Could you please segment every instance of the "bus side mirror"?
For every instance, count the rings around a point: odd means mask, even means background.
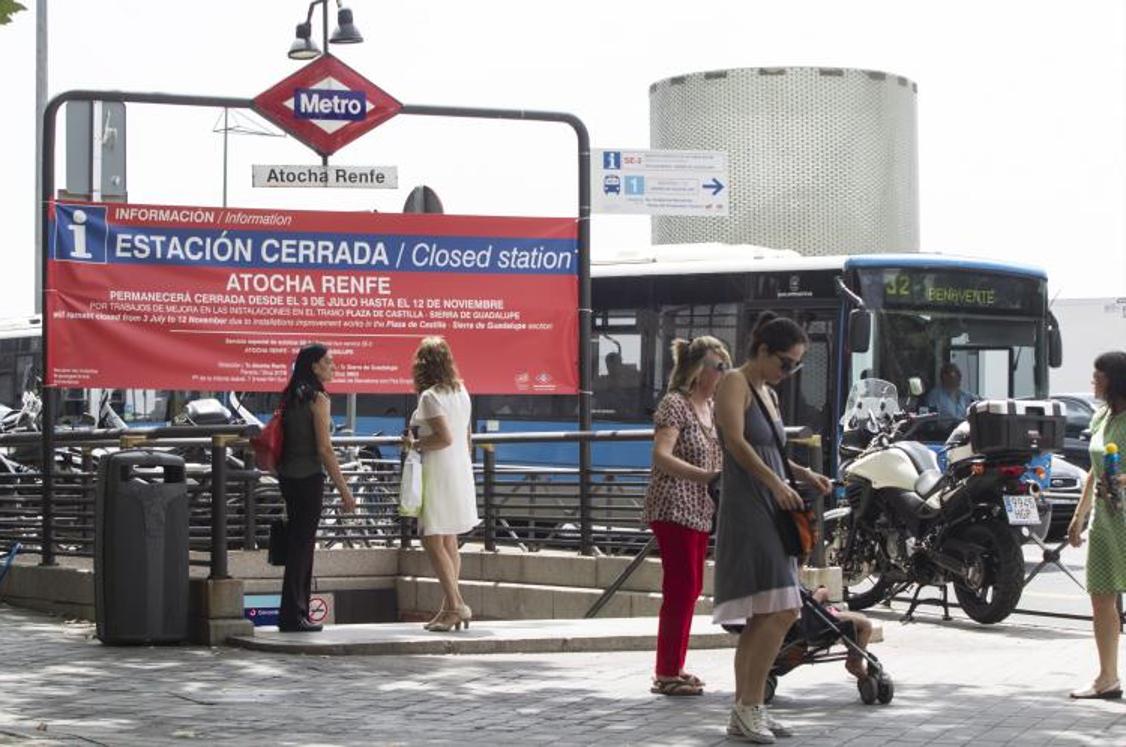
[[[851,353],[867,353],[870,348],[870,343],[872,322],[871,315],[868,311],[861,309],[854,309],[849,313],[848,325],[849,347]]]
[[[1062,344],[1062,337],[1057,319],[1055,318],[1054,314],[1049,313],[1048,338],[1048,361],[1051,368],[1061,368],[1063,355]]]

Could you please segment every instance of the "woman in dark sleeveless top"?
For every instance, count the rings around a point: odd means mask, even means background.
[[[334,378],[334,362],[326,346],[311,344],[301,349],[296,357],[290,381],[282,393],[284,434],[282,456],[277,467],[281,491],[285,501],[288,519],[286,562],[279,614],[279,629],[284,632],[315,632],[323,627],[308,620],[308,611],[316,533],[321,515],[326,471],[339,491],[345,513],[354,511],[355,502],[349,487],[340,470],[330,439],[330,400],[323,386]]]
[[[772,743],[775,736],[790,736],[790,730],[772,718],[763,702],[766,679],[788,628],[796,621],[801,604],[796,558],[786,554],[775,524],[776,512],[803,507],[802,499],[786,481],[784,455],[777,444],[786,439],[773,388],[798,369],[809,341],[804,331],[793,321],[764,311],[755,327],[747,362],[725,375],[716,394],[716,417],[724,450],[722,489],[716,532],[714,622],[742,626],[735,657],[736,700],[729,719],[727,734],[760,743]],[[827,493],[831,487],[828,479],[792,462],[794,477]]]

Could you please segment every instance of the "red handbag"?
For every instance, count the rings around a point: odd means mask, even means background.
[[[283,424],[284,408],[279,406],[275,411],[268,423],[264,426],[259,435],[250,439],[250,444],[254,450],[258,469],[274,473],[282,456],[284,436],[284,428]]]

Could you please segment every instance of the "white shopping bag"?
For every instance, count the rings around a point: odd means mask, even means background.
[[[399,512],[401,516],[412,517],[417,517],[421,511],[422,503],[422,458],[420,453],[412,449],[407,452],[402,468],[401,479]]]

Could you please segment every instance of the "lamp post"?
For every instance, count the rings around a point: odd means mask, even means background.
[[[330,36],[328,30],[329,17],[328,0],[313,0],[309,5],[306,20],[296,26],[296,37],[287,55],[293,60],[310,60],[319,56],[323,53],[311,39],[312,32],[311,21],[314,9],[318,5],[322,5],[322,42],[324,53],[328,53],[329,43],[340,44],[361,43],[364,39],[354,24],[352,11],[342,5],[341,0],[336,0],[338,10],[337,19],[337,27]]]

